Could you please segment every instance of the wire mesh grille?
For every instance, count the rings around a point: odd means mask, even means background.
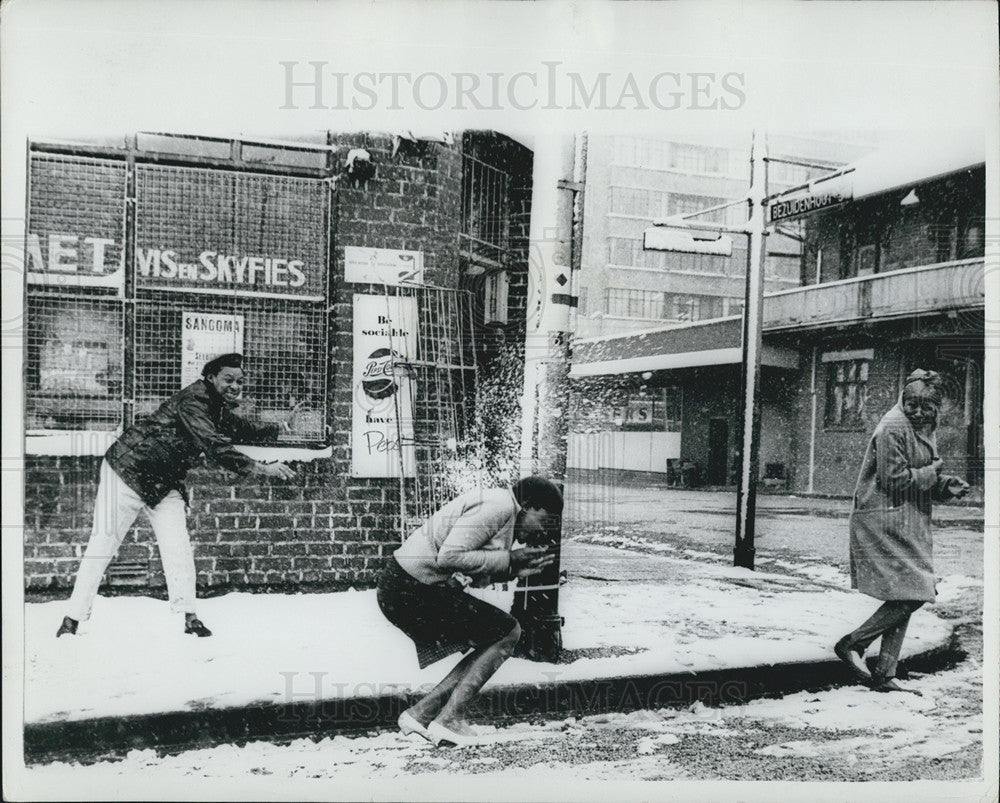
[[[325,185],[320,180],[187,168],[140,165],[136,168],[137,218],[137,286],[179,290],[250,292],[318,298],[326,294],[327,234]],[[190,268],[174,270],[171,262]]]
[[[184,355],[198,351],[199,328],[214,324],[217,331],[212,342],[220,353],[239,350],[245,357],[246,382],[239,413],[249,419],[264,422],[285,420],[292,405],[305,402],[302,412],[296,418],[295,432],[282,437],[287,440],[320,440],[324,434],[326,338],[325,316],[321,307],[277,299],[249,299],[179,294],[173,297],[138,300],[135,307],[135,415],[144,416],[198,375],[204,359],[187,360],[194,374],[183,377]]]
[[[120,300],[88,297],[63,297],[50,294],[29,295],[27,299],[25,385],[27,430],[113,430],[122,424],[123,372],[123,310]]]
[[[125,162],[37,153],[31,155],[29,179],[28,264],[38,272],[82,277],[72,285],[54,288],[46,275],[29,282],[27,295],[26,414],[28,430],[113,429],[144,415],[197,376],[203,363],[220,352],[241,350],[247,357],[248,381],[241,413],[261,422],[286,418],[290,405],[304,403],[288,441],[321,441],[326,439],[327,319],[325,310],[328,262],[329,190],[321,180],[235,172],[217,169],[140,164],[135,166],[134,246],[126,253],[128,167]],[[135,277],[94,287],[87,281],[97,273],[99,256],[107,272],[133,260]]]
[[[433,287],[410,288],[398,287],[385,290],[388,295],[417,297],[418,329],[416,353],[405,367],[414,385],[413,436],[416,476],[400,483],[403,532],[434,512],[457,492],[472,429],[476,380],[476,368],[473,335],[471,294],[467,291]]]
[[[463,154],[463,244],[468,250],[470,256],[500,265],[507,264],[510,247],[510,192],[511,176],[506,172],[482,161],[469,154]]]
[[[26,264],[30,272],[53,270],[60,273],[87,274],[103,274],[121,265],[123,257],[126,185],[126,168],[124,163],[106,160],[72,158],[47,154],[32,154],[30,162],[30,195],[28,203],[28,225],[29,243]],[[51,237],[55,237],[62,251],[61,255],[53,254]]]

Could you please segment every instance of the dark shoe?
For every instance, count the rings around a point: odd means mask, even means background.
[[[875,675],[871,687],[873,691],[885,693],[892,692],[904,692],[914,694],[918,696],[922,696],[922,692],[916,690],[903,688],[896,683],[894,678],[881,678]]]
[[[212,633],[198,618],[190,618],[185,620],[185,634],[194,634],[200,637],[208,637],[212,635]]]
[[[871,676],[864,662],[862,652],[851,646],[848,637],[844,637],[835,645],[834,650],[837,657],[848,665],[855,678],[864,681],[871,681]]]
[[[56,634],[57,638],[65,634],[76,635],[79,622],[71,617],[65,616]]]

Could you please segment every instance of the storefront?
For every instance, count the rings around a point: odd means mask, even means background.
[[[372,582],[383,560],[415,522],[453,493],[473,444],[478,379],[489,379],[489,348],[482,331],[523,344],[528,232],[516,214],[530,209],[531,153],[507,138],[484,131],[471,137],[402,143],[390,136],[321,134],[302,142],[272,142],[145,134],[97,143],[34,142],[29,145],[25,262],[25,581],[28,589],[65,588],[71,583],[89,532],[99,461],[116,434],[198,377],[207,359],[234,350],[245,354],[248,379],[239,413],[260,422],[284,419],[294,404],[301,408],[291,431],[272,447],[236,445],[258,459],[290,460],[298,476],[288,484],[233,477],[209,465],[194,468],[190,485],[196,493],[189,517],[200,585],[219,588],[329,587]],[[149,530],[141,521],[108,572],[111,585],[161,588],[162,572]],[[490,229],[504,235],[491,255],[487,282],[468,282],[475,256],[461,247],[477,233],[474,211],[490,210]],[[484,164],[506,179],[504,196],[479,187]],[[363,152],[375,168],[363,176],[347,170],[348,155]]]

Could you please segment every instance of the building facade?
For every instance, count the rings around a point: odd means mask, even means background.
[[[325,133],[290,142],[144,134],[97,142],[30,142],[25,262],[25,584],[29,592],[60,592],[70,586],[89,533],[99,463],[116,434],[197,377],[206,359],[225,351],[243,351],[251,374],[240,412],[261,422],[283,417],[291,405],[305,403],[294,430],[273,448],[240,446],[257,458],[290,460],[298,476],[287,484],[254,477],[242,481],[207,465],[195,469],[189,521],[201,590],[335,587],[373,582],[381,561],[414,522],[452,493],[481,431],[476,377],[488,382],[497,352],[524,341],[532,162],[530,149],[492,131],[428,137]],[[108,573],[107,582],[124,590],[164,587],[162,571],[146,522],[140,521]]]
[[[776,195],[770,202],[771,222],[789,231],[794,227],[802,240],[799,286],[766,293],[763,307],[762,411],[760,471],[765,484],[805,493],[851,494],[868,437],[882,414],[896,402],[906,374],[918,367],[936,370],[945,378],[947,398],[938,432],[939,451],[951,470],[964,475],[981,493],[983,464],[984,236],[985,173],[982,140],[970,137],[871,154],[819,181]],[[643,470],[668,475],[667,459],[692,466],[686,478],[673,473],[671,480],[731,485],[740,441],[740,320],[736,317],[615,337],[581,339],[576,346],[574,372],[578,384],[574,466],[583,469]],[[614,447],[627,436],[637,441],[627,451],[633,455],[644,451],[640,444],[667,443],[659,452],[648,445],[645,469],[627,466]],[[680,413],[666,420],[645,403],[649,397],[667,398]],[[596,398],[595,385],[605,394],[601,405],[591,405],[584,397]],[[661,431],[678,433],[666,440]]]

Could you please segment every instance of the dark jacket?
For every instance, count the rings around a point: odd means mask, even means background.
[[[170,490],[177,489],[184,495],[184,481],[188,471],[202,454],[220,466],[241,475],[248,475],[256,462],[233,448],[233,441],[244,443],[275,441],[279,431],[279,424],[255,425],[232,412],[220,394],[204,380],[198,380],[168,399],[149,417],[128,428],[110,447],[104,457],[117,474],[152,507],[160,503]]]
[[[935,581],[931,527],[932,502],[951,500],[954,495],[949,489],[950,475],[938,474],[931,462],[937,457],[936,436],[915,431],[898,404],[888,411],[878,424],[867,447],[856,488],[850,523],[850,567],[853,587],[870,596],[883,600],[920,600],[933,603],[935,597]]]

